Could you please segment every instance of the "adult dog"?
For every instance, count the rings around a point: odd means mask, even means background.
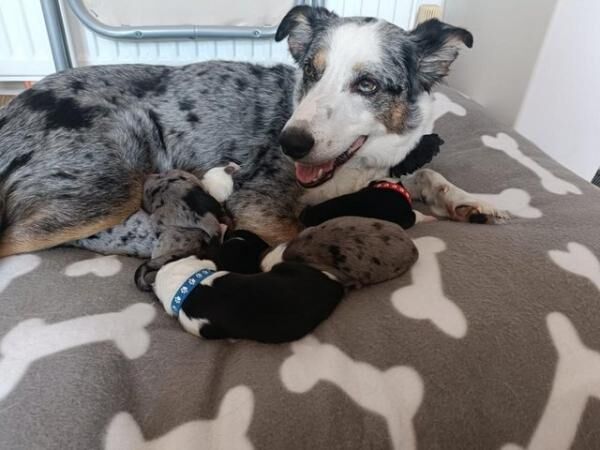
[[[255,231],[271,243],[286,241],[299,232],[296,219],[304,187],[304,201],[311,203],[360,188],[355,181],[387,176],[388,169],[401,161],[432,126],[430,88],[446,75],[460,48],[473,45],[470,32],[432,19],[409,33],[385,21],[372,18],[342,18],[323,8],[293,7],[280,24],[275,40],[288,39],[289,50],[300,70],[282,64],[269,67],[243,63],[211,61],[180,67],[125,65],[80,68],[50,75],[16,98],[0,112],[0,256],[38,250],[89,236],[119,223],[139,209],[144,177],[149,173],[180,169],[201,176],[204,171],[232,160],[241,162],[236,189],[227,204],[239,227]],[[461,193],[461,205],[448,203],[441,209],[453,218],[467,221],[470,214],[495,216],[499,212],[446,183],[441,189],[449,200],[454,189]],[[426,170],[407,182],[414,196],[430,201],[437,188]]]

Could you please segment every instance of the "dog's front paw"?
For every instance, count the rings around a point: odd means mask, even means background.
[[[453,220],[464,222],[484,224],[496,224],[503,223],[509,220],[511,217],[507,211],[498,209],[492,205],[475,198],[471,199],[473,200],[463,201],[458,205],[454,205],[449,209],[450,213],[450,218]]]

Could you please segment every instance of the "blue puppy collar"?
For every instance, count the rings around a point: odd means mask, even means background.
[[[198,285],[205,279],[216,272],[214,270],[206,269],[202,269],[191,276],[185,281],[177,291],[172,299],[170,307],[173,314],[176,316],[178,315],[184,303],[189,295],[197,285]]]

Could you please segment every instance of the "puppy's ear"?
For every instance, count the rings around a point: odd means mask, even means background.
[[[473,44],[473,35],[465,29],[452,26],[435,19],[431,19],[418,25],[409,35],[416,45],[417,57],[417,73],[422,88],[427,91],[449,73],[450,66],[464,46],[471,48]]]
[[[305,5],[301,5],[293,8],[288,12],[281,22],[276,32],[275,39],[278,42],[288,37],[288,45],[290,53],[298,64],[303,58],[315,34],[315,30],[320,27],[325,26],[330,19],[338,17],[336,14],[322,7],[313,7]]]

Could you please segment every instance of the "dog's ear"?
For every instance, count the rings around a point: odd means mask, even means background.
[[[416,45],[417,57],[417,74],[422,87],[427,91],[449,73],[450,66],[457,56],[459,52],[464,46],[471,48],[473,44],[473,37],[471,33],[465,29],[452,26],[435,19],[431,19],[418,25],[409,35]]]
[[[325,8],[319,7],[313,7],[306,5],[301,5],[293,8],[288,12],[281,22],[276,32],[275,39],[278,42],[288,37],[288,44],[289,50],[294,60],[298,63],[302,60],[315,34],[317,28],[326,24],[328,20],[338,17],[335,13],[331,12]]]

